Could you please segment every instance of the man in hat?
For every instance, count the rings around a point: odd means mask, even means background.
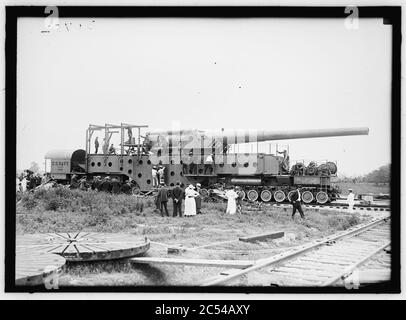
[[[179,211],[179,217],[182,217],[182,206],[183,194],[183,190],[180,186],[181,183],[178,181],[177,180],[176,185],[172,190],[171,194],[173,201],[173,217],[176,217],[178,214]]]
[[[163,209],[165,209],[166,216],[170,217],[169,216],[168,209],[167,210],[168,194],[168,190],[165,185],[166,184],[162,184],[158,192],[157,199],[159,202],[159,206],[161,213],[162,218],[164,216]]]
[[[115,154],[116,152],[113,144],[111,144],[109,148],[109,154]]]
[[[75,174],[73,174],[71,178],[70,187],[70,189],[77,189],[79,186],[79,180],[77,175]]]
[[[159,166],[159,169],[157,173],[158,173],[159,179],[159,184],[161,184],[161,185],[165,183],[164,174],[164,168],[163,166]]]
[[[206,158],[205,160],[204,167],[204,173],[206,176],[207,172],[208,170],[210,175],[211,174],[213,173],[213,165],[214,163],[213,154],[209,154]]]
[[[132,188],[131,181],[131,177],[130,179],[126,181],[126,182],[122,184],[121,188],[121,192],[125,194],[131,194]]]
[[[80,190],[85,191],[87,191],[87,182],[86,177],[82,177],[84,178],[80,179]]]
[[[352,213],[353,213],[353,208],[355,201],[355,196],[352,189],[348,189],[349,193],[347,197],[348,209],[350,210],[347,212]]]
[[[119,181],[116,177],[113,177],[111,180],[111,190],[113,194],[117,194],[120,193],[121,187],[121,185]]]
[[[200,183],[196,183],[196,185],[195,189],[198,194],[195,198],[196,208],[196,214],[201,214],[201,206],[202,198],[200,193],[201,191],[201,185]]]
[[[292,219],[294,219],[294,216],[296,212],[296,210],[298,210],[302,219],[306,219],[305,218],[302,207],[301,206],[301,195],[298,187],[296,187],[296,189],[294,193],[292,194],[291,199],[292,204],[293,208],[292,215]]]
[[[238,186],[235,187],[235,192],[236,192],[238,196],[236,200],[236,209],[237,214],[241,215],[242,213],[242,197],[243,193],[240,187]]]
[[[108,192],[112,192],[111,191],[110,177],[106,176],[103,180],[102,184],[101,182],[100,191]]]

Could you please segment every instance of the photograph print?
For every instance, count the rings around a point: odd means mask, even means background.
[[[399,208],[399,180],[391,175],[392,168],[399,170],[397,125],[400,117],[400,76],[396,63],[400,63],[400,7],[316,7],[312,8],[276,7],[23,7],[6,7],[6,61],[7,183],[15,179],[16,188],[7,188],[6,202],[6,283],[8,291],[51,291],[274,292],[395,292],[399,290],[398,216],[392,218],[392,210]]]

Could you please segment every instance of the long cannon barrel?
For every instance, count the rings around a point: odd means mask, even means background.
[[[268,131],[264,130],[243,132],[224,132],[221,134],[216,133],[215,138],[227,138],[227,140],[232,140],[228,143],[234,143],[231,141],[236,139],[236,143],[252,142],[256,141],[260,142],[274,140],[298,139],[307,138],[334,137],[343,136],[365,135],[369,135],[369,128],[363,127],[359,128],[348,128],[326,129],[297,130],[287,131]]]
[[[158,149],[162,147],[162,143],[166,143],[170,144],[174,147],[178,146],[190,148],[200,148],[203,146],[207,147],[222,148],[226,145],[269,141],[276,140],[312,138],[331,137],[345,136],[368,135],[370,130],[366,127],[359,127],[357,128],[316,129],[302,130],[279,131],[257,130],[233,131],[229,130],[225,131],[206,131],[193,129],[189,129],[178,131],[166,130],[152,131],[148,133],[146,141],[149,142],[151,147],[156,146]]]

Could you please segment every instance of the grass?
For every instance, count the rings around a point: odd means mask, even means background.
[[[237,240],[232,243],[185,252],[181,257],[221,259],[257,259],[277,253],[292,247],[348,228],[361,222],[366,218],[355,214],[341,213],[324,210],[305,210],[306,220],[302,220],[298,214],[292,221],[290,208],[271,207],[257,211],[244,208],[242,216],[225,214],[226,203],[202,203],[202,214],[189,218],[162,217],[156,212],[153,199],[143,199],[127,195],[115,195],[89,191],[71,190],[63,188],[55,189],[38,191],[21,195],[17,207],[17,234],[48,232],[74,232],[81,231],[129,233],[148,238],[152,241],[168,245],[182,245],[189,248],[222,241]],[[208,276],[218,274],[218,268],[199,268],[195,267],[132,265],[126,261],[117,261],[68,264],[61,278],[61,285],[155,285],[197,283]],[[238,237],[280,230],[285,232],[286,237],[275,241],[265,241],[258,243],[243,243],[238,241]],[[147,252],[147,256],[174,257],[168,254],[165,246],[151,245],[151,249]]]

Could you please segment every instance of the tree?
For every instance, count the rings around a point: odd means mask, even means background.
[[[376,183],[389,183],[390,181],[390,171],[391,173],[390,167],[390,163],[386,165],[382,166],[368,174],[364,176],[364,180],[367,182]]]
[[[30,168],[28,169],[34,173],[38,173],[40,171],[40,167],[39,166],[36,162],[32,162]]]

